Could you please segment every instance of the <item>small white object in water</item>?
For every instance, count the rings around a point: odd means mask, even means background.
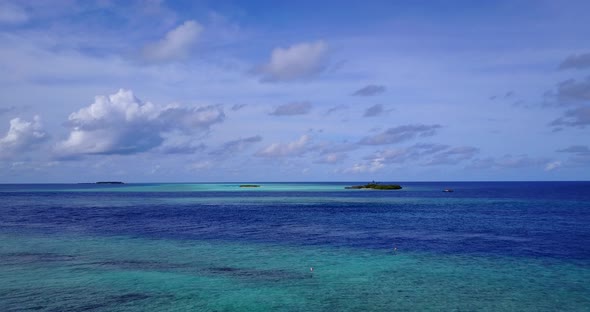
[[[313,272],[313,267],[310,267],[310,272]]]

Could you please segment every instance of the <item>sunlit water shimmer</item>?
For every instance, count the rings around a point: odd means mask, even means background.
[[[90,184],[0,185],[0,311],[425,311],[589,311],[590,304],[590,182],[533,182],[455,183],[401,183],[404,189],[398,191],[344,190],[344,186],[359,183],[261,183],[261,188],[239,188],[239,184],[150,184],[96,185]],[[454,188],[454,193],[442,193],[444,188]]]

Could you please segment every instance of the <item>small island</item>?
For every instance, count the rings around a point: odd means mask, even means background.
[[[100,181],[98,182],[94,183],[96,184],[124,184],[124,182],[118,181]]]
[[[238,187],[243,188],[253,188],[260,187],[260,185],[252,184],[243,184]]]
[[[358,185],[345,187],[345,189],[367,189],[386,190],[398,190],[403,188],[399,185],[393,184],[381,184],[373,182],[363,185]]]

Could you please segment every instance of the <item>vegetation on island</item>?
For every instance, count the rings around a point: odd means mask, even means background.
[[[373,182],[363,185],[358,185],[345,187],[345,189],[367,189],[386,190],[398,190],[403,188],[399,185],[395,184],[381,184]]]
[[[253,188],[260,187],[260,185],[252,184],[243,184],[238,187],[245,188]]]
[[[118,181],[98,181],[100,182],[96,182],[96,184],[124,184],[124,182]]]

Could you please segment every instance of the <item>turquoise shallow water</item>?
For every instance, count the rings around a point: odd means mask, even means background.
[[[42,237],[3,235],[2,258],[0,265],[0,302],[17,310],[36,309],[53,310],[141,311],[152,310],[249,310],[253,311],[286,310],[290,311],[427,310],[541,311],[582,310],[590,305],[588,281],[590,276],[588,267],[549,261],[526,259],[472,257],[396,251],[362,251],[343,248],[311,248],[287,247],[264,244],[234,244],[216,241],[191,241],[149,240],[125,237],[96,238],[63,236],[50,238]]]
[[[409,183],[401,192],[344,191],[341,183],[314,183],[275,184],[266,190],[236,190],[236,184],[171,184],[108,186],[80,185],[0,185],[0,311],[587,311],[590,306],[590,216],[590,183],[466,183],[450,184],[456,191],[452,194],[441,193],[450,183]]]

